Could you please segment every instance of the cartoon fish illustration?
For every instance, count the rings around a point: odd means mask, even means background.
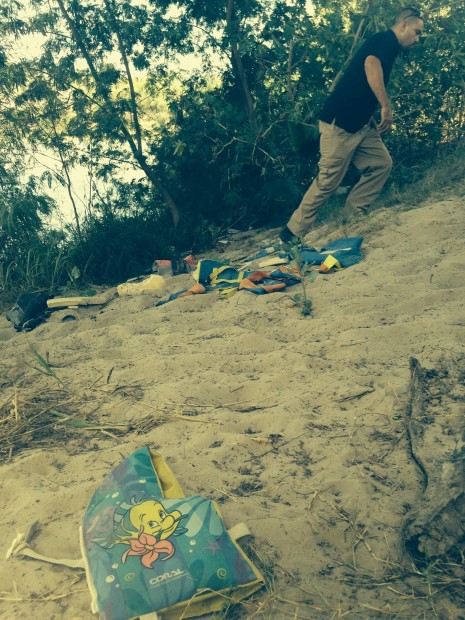
[[[132,498],[130,502],[123,501],[116,509],[113,516],[114,528],[109,537],[92,539],[95,543],[105,548],[111,548],[118,544],[129,545],[129,549],[123,553],[121,560],[123,564],[129,556],[140,556],[142,564],[148,568],[152,568],[152,564],[158,559],[167,560],[174,554],[175,548],[172,542],[167,540],[170,536],[184,534],[187,530],[179,527],[181,519],[185,517],[179,510],[173,510],[170,514],[159,501],[151,499],[140,499]],[[160,557],[162,553],[164,557]]]

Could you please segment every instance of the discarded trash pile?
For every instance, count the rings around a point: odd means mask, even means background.
[[[183,290],[173,294],[165,301],[161,301],[156,305],[161,305],[175,299],[189,295],[202,294],[208,291],[217,289],[225,296],[229,296],[239,290],[245,290],[257,294],[265,294],[285,289],[300,282],[300,278],[290,273],[283,267],[274,270],[270,273],[259,271],[242,271],[218,261],[201,260],[193,277],[197,282],[191,289]]]
[[[178,298],[190,295],[201,294],[217,289],[223,297],[228,297],[239,290],[246,290],[255,294],[265,294],[283,290],[300,282],[307,268],[316,267],[320,273],[327,273],[354,265],[362,260],[361,245],[364,238],[358,237],[337,240],[330,243],[319,251],[306,246],[295,248],[294,253],[283,252],[279,246],[272,245],[263,247],[254,255],[245,259],[241,265],[237,267],[232,266],[225,262],[210,260],[200,260],[193,275],[197,283],[190,289],[185,289],[170,295],[167,300],[161,301],[156,305],[161,305]],[[260,269],[273,266],[277,267],[270,272],[265,272]],[[258,270],[251,268],[255,261],[266,258],[258,263]],[[296,268],[297,257],[300,265]]]
[[[264,294],[283,290],[287,287],[300,283],[307,269],[316,269],[321,273],[328,273],[351,266],[362,260],[361,245],[363,240],[362,236],[335,240],[319,250],[305,246],[295,248],[295,257],[293,251],[289,252],[276,245],[265,245],[254,255],[245,259],[242,265],[232,266],[227,261],[203,260],[197,261],[191,254],[174,264],[169,260],[155,260],[152,267],[153,273],[147,277],[133,278],[116,286],[117,296],[132,296],[157,292],[165,287],[166,279],[181,273],[191,273],[197,283],[190,288],[173,293],[165,301],[158,301],[157,306],[179,298],[205,293],[216,288],[223,297],[227,297],[239,290],[246,290],[255,294]],[[17,331],[29,331],[48,319],[52,311],[61,308],[74,308],[80,306],[99,305],[104,307],[115,295],[108,291],[90,296],[62,297],[55,297],[46,290],[22,292],[13,307],[7,312],[6,317]],[[261,270],[268,266],[276,267],[270,272]],[[260,259],[265,259],[258,263],[258,268],[251,266]],[[298,270],[295,266],[297,255],[299,264]]]

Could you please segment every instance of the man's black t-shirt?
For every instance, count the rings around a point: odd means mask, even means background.
[[[377,100],[367,81],[364,66],[365,61],[368,56],[374,56],[380,60],[382,66],[385,86],[387,85],[395,59],[401,48],[393,31],[389,30],[372,35],[362,46],[353,59],[334,90],[326,100],[319,116],[320,120],[330,124],[334,121],[337,126],[351,133],[355,133],[368,123],[378,105]]]

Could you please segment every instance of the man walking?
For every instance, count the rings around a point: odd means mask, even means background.
[[[287,243],[299,240],[310,230],[319,210],[340,185],[351,162],[362,176],[350,192],[345,204],[355,212],[364,212],[378,195],[387,179],[392,167],[392,160],[380,136],[391,129],[393,120],[392,110],[386,88],[395,59],[399,52],[417,44],[425,24],[417,9],[408,6],[398,13],[390,29],[371,36],[362,46],[353,59],[332,93],[328,96],[319,115],[320,147],[319,173],[302,199],[301,203],[279,235],[282,242]],[[381,120],[377,125],[372,116],[379,104],[381,108]]]

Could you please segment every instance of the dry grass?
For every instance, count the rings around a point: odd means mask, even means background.
[[[43,356],[30,345],[30,359],[26,360],[21,373],[16,373],[15,380],[3,384],[4,397],[0,404],[0,458],[9,459],[26,449],[62,444],[72,437],[88,441],[91,432],[113,438],[133,432],[140,435],[171,421],[180,420],[196,424],[212,423],[210,414],[215,410],[222,409],[244,412],[273,407],[275,404],[264,405],[249,401],[220,404],[208,404],[195,399],[189,399],[185,402],[168,402],[154,406],[144,401],[144,390],[140,384],[122,385],[110,385],[111,370],[105,382],[104,376],[98,378],[92,385],[79,391],[69,389],[56,370],[49,362],[48,355]],[[110,402],[129,401],[137,411],[130,424],[101,423],[98,414]],[[34,376],[46,377],[45,382],[34,380]],[[7,378],[10,370],[5,368],[2,375]]]
[[[30,595],[22,595],[15,581],[13,587],[12,591],[0,591],[0,601],[12,603],[31,602],[39,604],[40,603],[55,602],[69,597],[75,594],[79,594],[84,592],[88,592],[87,588],[73,589],[79,583],[81,586],[84,580],[85,583],[85,572],[72,575],[65,581],[59,585],[56,589],[38,594]]]

